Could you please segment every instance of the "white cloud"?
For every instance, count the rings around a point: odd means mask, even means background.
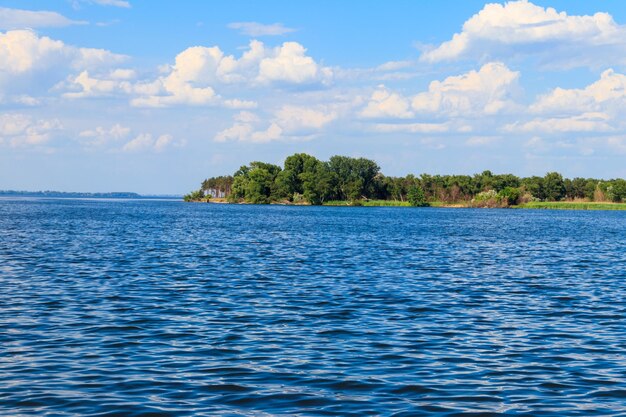
[[[409,119],[418,117],[455,118],[463,118],[480,115],[492,115],[517,108],[513,98],[518,89],[517,85],[519,73],[511,70],[501,63],[489,63],[484,65],[477,71],[471,71],[461,75],[448,77],[441,81],[435,80],[430,83],[427,91],[422,92],[408,98],[388,90],[383,86],[379,86],[370,98],[366,106],[360,113],[361,117],[372,118]]]
[[[296,42],[287,42],[276,48],[266,48],[262,42],[251,41],[248,48],[239,59],[225,53],[217,46],[210,47],[196,46],[188,48],[176,56],[174,65],[164,68],[164,75],[151,82],[136,85],[130,89],[138,96],[130,100],[133,105],[139,107],[165,107],[175,105],[214,105],[221,104],[233,108],[252,108],[258,104],[252,100],[234,99],[223,99],[214,89],[220,86],[232,84],[243,84],[249,87],[257,87],[271,83],[300,84],[327,83],[332,75],[331,70],[318,64],[310,57],[305,54],[306,49]],[[105,84],[105,91],[112,84]]]
[[[62,125],[60,121],[56,119],[48,120],[36,120],[29,116],[24,114],[14,113],[0,114],[0,139],[2,143],[7,143],[12,147],[35,146],[42,145],[48,142],[54,132],[62,129]]]
[[[81,48],[44,36],[40,36],[30,30],[15,30],[0,33],[0,95],[14,98],[13,103],[31,106],[40,104],[44,95],[70,89],[68,97],[88,96],[105,93],[110,94],[120,82],[119,77],[129,77],[129,73],[114,71],[109,74],[117,85],[90,77],[90,72],[106,73],[108,69],[124,61],[127,57],[103,49]],[[79,75],[70,75],[78,71]]]
[[[132,84],[127,81],[120,81],[109,77],[103,78],[97,78],[90,76],[89,71],[83,71],[75,76],[70,76],[67,81],[66,88],[76,91],[67,92],[63,94],[64,97],[73,99],[78,98],[92,97],[112,95],[121,92],[128,93],[132,92],[133,88]]]
[[[516,93],[519,73],[511,70],[501,63],[489,63],[484,65],[477,71],[471,71],[462,75],[448,77],[442,81],[431,81],[427,92],[420,93],[412,98],[412,109],[418,113],[427,113],[446,114],[450,116],[458,116],[482,114],[487,115],[495,114],[514,107],[512,96]]]
[[[148,133],[142,133],[127,143],[123,146],[122,150],[126,152],[133,152],[146,150],[151,149],[154,145],[154,140],[152,135]]]
[[[295,29],[286,27],[281,23],[267,24],[263,24],[256,22],[236,22],[228,24],[228,28],[238,30],[245,35],[253,37],[268,36],[274,36],[287,34],[295,31]]]
[[[31,28],[56,27],[61,27],[80,24],[85,24],[88,22],[80,21],[74,21],[56,12],[48,11],[35,11],[0,7],[0,30],[7,30]]]
[[[181,147],[185,145],[187,141],[181,140],[177,140],[171,135],[167,134],[161,135],[155,138],[151,133],[141,133],[121,147],[123,152],[144,152],[146,151],[161,152],[170,147]]]
[[[115,54],[107,50],[88,48],[80,48],[65,44],[61,41],[51,39],[45,36],[41,37],[29,30],[14,30],[0,34],[0,80],[12,76],[39,71],[45,71],[51,68],[79,69],[99,68],[117,64],[125,60],[126,56]]]
[[[214,140],[218,142],[233,141],[264,143],[279,140],[308,140],[320,133],[326,126],[338,117],[338,112],[329,108],[319,108],[315,109],[299,106],[285,105],[273,113],[268,123],[254,113],[243,111],[234,116],[234,124],[230,127],[218,132]]]
[[[530,113],[535,115],[534,119],[525,123],[520,122],[504,126],[507,131],[517,131],[566,132],[605,132],[626,130],[626,75],[616,73],[610,69],[603,72],[598,80],[583,88],[577,89],[556,88],[546,94],[539,96],[535,102],[529,106]]]
[[[250,100],[230,99],[226,99],[223,103],[225,107],[233,109],[252,109],[258,107],[258,103],[254,101]]]
[[[442,133],[447,132],[451,129],[448,123],[400,123],[396,124],[386,123],[379,123],[374,126],[374,130],[381,133],[396,133],[400,132],[405,133],[430,133],[428,134],[437,133]]]
[[[609,62],[626,63],[626,27],[616,24],[611,15],[604,13],[597,13],[592,16],[570,16],[564,12],[558,12],[552,8],[543,8],[527,1],[509,1],[504,4],[490,3],[464,23],[462,31],[454,35],[452,39],[423,54],[421,59],[428,62],[436,62],[466,58],[487,60],[526,55],[536,55],[544,65],[556,67],[595,66]]]
[[[314,109],[298,106],[286,105],[279,109],[276,113],[274,121],[285,131],[290,134],[301,133],[307,134],[313,131],[321,129],[328,124],[337,118],[337,113],[329,109]]]
[[[41,105],[42,101],[37,98],[30,96],[27,94],[20,94],[4,97],[0,96],[0,103],[7,104],[5,103],[16,104],[19,106],[23,106],[32,107]]]
[[[85,130],[81,131],[79,134],[82,143],[87,146],[101,146],[110,142],[116,142],[126,138],[130,135],[131,129],[120,124],[115,124],[108,128],[99,126],[93,129]]]
[[[523,123],[518,122],[506,125],[504,128],[505,131],[514,132],[539,132],[550,133],[573,132],[605,132],[615,130],[610,124],[610,117],[603,113],[592,112],[576,116],[556,118],[539,118]]]
[[[217,133],[214,139],[216,142],[237,141],[247,141],[251,136],[254,131],[254,126],[250,123],[238,122],[236,121],[232,126],[225,129]]]
[[[107,6],[112,6],[126,8],[130,8],[131,6],[129,2],[124,0],[90,0],[97,4]]]
[[[154,147],[155,151],[160,152],[172,145],[176,145],[176,143],[173,136],[168,134],[167,134],[159,136],[154,143]]]
[[[412,118],[413,114],[410,110],[411,105],[410,100],[396,93],[392,93],[385,88],[382,84],[371,96],[367,106],[361,111],[360,116],[367,118]]]
[[[295,84],[312,83],[322,81],[328,81],[332,76],[332,72],[329,68],[321,67],[310,57],[305,55],[306,49],[298,43],[294,42],[286,42],[280,47],[275,48],[268,55],[260,61],[258,79],[262,81],[274,81],[291,83]]]
[[[606,111],[613,109],[617,111],[623,109],[626,104],[626,75],[617,73],[610,69],[603,72],[599,80],[589,85],[582,89],[570,89],[556,88],[547,94],[540,96],[536,102],[530,106],[530,110],[535,113],[552,113],[563,114],[582,113],[592,111]]]
[[[74,8],[78,8],[81,3],[95,4],[105,6],[111,6],[123,8],[130,8],[131,6],[130,2],[125,0],[74,0],[73,2]]]

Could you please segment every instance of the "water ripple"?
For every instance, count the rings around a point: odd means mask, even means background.
[[[104,201],[36,199],[2,199],[0,211],[0,416],[180,416],[203,415],[240,416],[304,415],[477,416],[605,416],[626,414],[626,285],[626,212],[604,212],[228,206],[149,201]]]

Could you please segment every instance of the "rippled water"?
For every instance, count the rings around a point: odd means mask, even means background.
[[[626,212],[523,211],[507,210],[237,206],[187,204],[171,201],[116,201],[0,199],[0,415],[166,416],[369,415],[423,416],[488,415],[568,416],[626,415]]]

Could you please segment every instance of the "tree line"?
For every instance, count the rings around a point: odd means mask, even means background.
[[[518,177],[512,174],[494,174],[488,170],[476,175],[434,175],[426,174],[395,177],[383,175],[377,163],[369,159],[334,156],[327,161],[322,161],[308,154],[298,153],[286,158],[283,167],[268,163],[255,161],[241,167],[232,175],[207,178],[199,189],[185,196],[185,201],[204,200],[214,198],[224,198],[231,202],[244,202],[256,204],[266,204],[274,202],[320,204],[333,200],[347,201],[355,205],[364,200],[386,200],[405,201],[415,206],[423,206],[435,201],[450,204],[463,204],[475,206],[507,206],[533,201],[551,201],[576,200],[626,202],[626,179],[603,180],[588,178],[565,178],[557,172],[550,172],[544,176]]]

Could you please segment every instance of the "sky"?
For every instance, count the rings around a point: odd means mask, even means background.
[[[194,189],[207,177],[233,173],[238,167],[255,160],[280,164],[292,153],[305,152],[324,160],[335,154],[376,160],[386,175],[429,174],[474,174],[485,170],[527,176],[557,171],[568,177],[626,178],[626,7],[622,1],[511,1],[507,2],[457,1],[230,1],[226,2],[138,0],[0,0],[0,189],[101,192],[130,191],[145,194],[182,194]]]

